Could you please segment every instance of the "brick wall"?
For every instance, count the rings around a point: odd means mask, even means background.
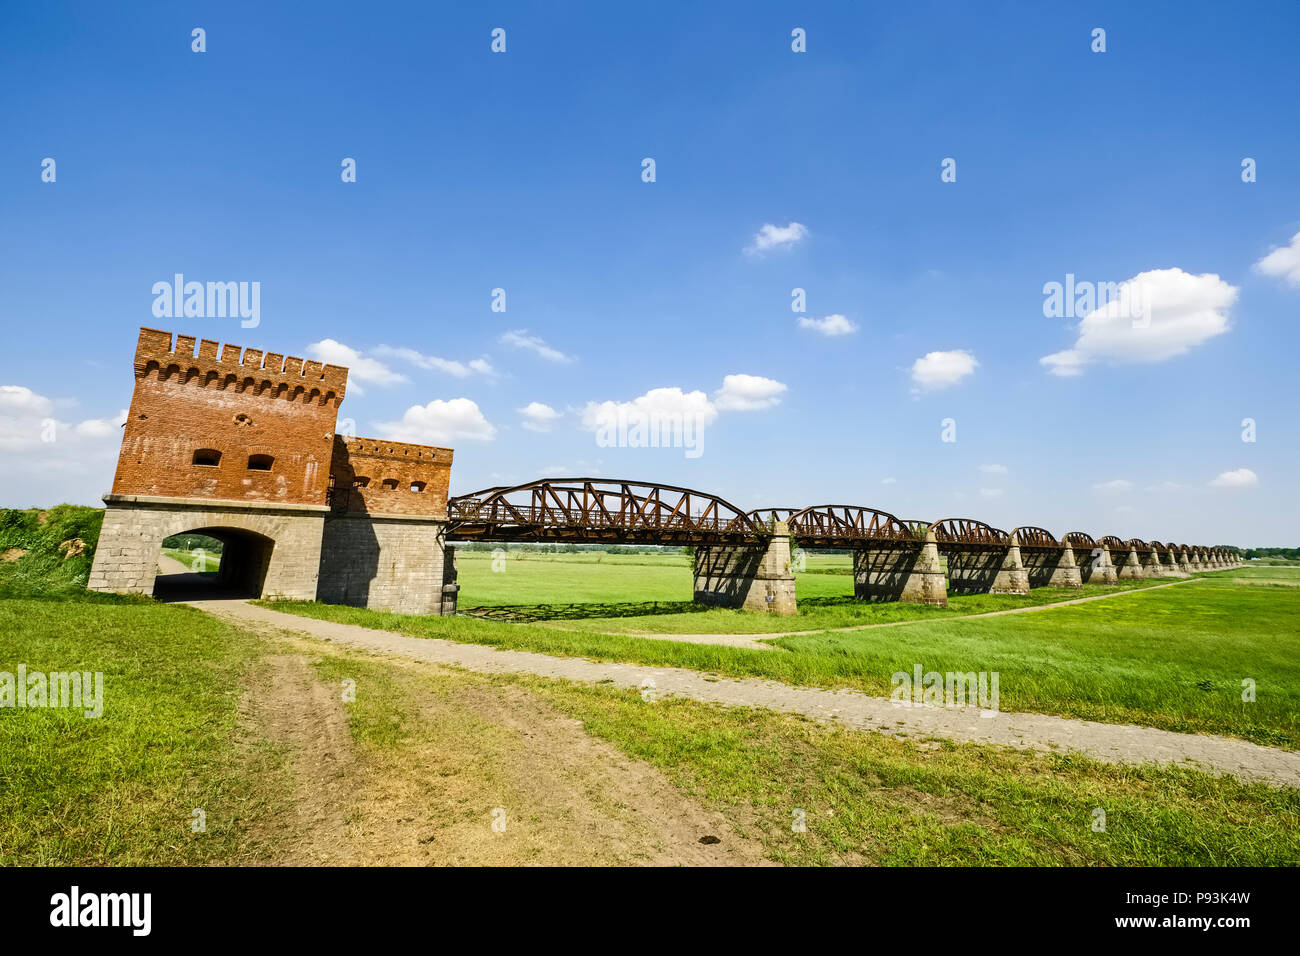
[[[195,337],[141,328],[135,358],[135,386],[112,490],[114,494],[323,505],[359,513],[444,517],[453,452],[447,448],[335,435],[337,413],[346,392],[348,369],[207,340],[196,343]]]
[[[331,471],[334,484],[333,503],[338,510],[379,515],[407,515],[445,518],[450,469],[453,456],[451,449],[375,439],[336,436]]]
[[[135,387],[124,431],[122,449],[113,485],[114,494],[244,500],[283,503],[325,504],[337,409],[346,391],[347,369],[300,359],[203,340],[195,353],[195,337],[180,335],[173,346],[171,333],[141,328],[135,359]],[[268,470],[249,468],[253,455],[270,459]]]

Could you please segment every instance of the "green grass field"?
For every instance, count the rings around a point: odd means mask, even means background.
[[[318,810],[319,765],[299,769],[294,747],[248,716],[249,699],[277,690],[268,664],[297,656],[329,686],[354,676],[362,687],[343,724],[353,750],[338,830],[315,836],[324,848],[349,840],[373,861],[411,862],[410,846],[430,846],[426,862],[599,862],[611,850],[592,847],[590,856],[558,856],[573,806],[554,804],[555,791],[535,791],[523,814],[541,842],[521,843],[515,857],[472,835],[508,780],[517,800],[528,800],[530,765],[518,762],[510,705],[497,718],[482,703],[511,686],[580,721],[584,731],[663,773],[683,797],[719,813],[772,860],[791,864],[970,865],[1295,865],[1300,862],[1300,792],[1172,767],[1118,767],[1082,758],[849,731],[788,715],[671,699],[648,704],[636,693],[531,677],[478,675],[390,662],[310,641],[249,633],[190,608],[79,591],[90,553],[65,554],[71,536],[92,542],[97,528],[80,510],[11,513],[0,541],[25,553],[0,569],[0,671],[92,670],[105,674],[104,716],[90,720],[71,710],[0,708],[0,865],[190,865],[275,863]],[[489,555],[461,557],[466,599],[530,623],[467,617],[421,618],[316,604],[274,604],[280,610],[459,641],[886,693],[895,670],[997,670],[1003,707],[1243,737],[1272,746],[1300,747],[1300,568],[1257,566],[1206,575],[1178,586],[1028,614],[963,620],[962,616],[1080,593],[955,598],[948,610],[855,604],[843,559],[813,557],[797,581],[806,609],[795,619],[684,610],[691,576],[684,556],[579,554],[517,558],[496,574]],[[909,624],[872,630],[818,632],[771,638],[772,652],[637,637],[626,630],[721,631],[733,621],[761,621],[784,630],[906,620]],[[648,580],[664,595],[658,614],[642,585]],[[1255,680],[1257,701],[1242,702],[1241,681]],[[206,811],[206,832],[190,829],[195,807]],[[1097,807],[1108,814],[1104,833],[1090,826]],[[790,829],[796,809],[807,817],[807,833]]]
[[[759,676],[794,684],[856,688],[875,695],[889,695],[892,674],[918,665],[934,671],[997,671],[1000,675],[1002,708],[1196,732],[1221,733],[1288,748],[1300,747],[1300,569],[1244,569],[1199,576],[1177,586],[1040,612],[976,620],[957,620],[965,613],[1023,606],[1025,597],[987,595],[955,599],[945,613],[888,604],[845,609],[856,625],[859,615],[921,615],[915,624],[859,631],[826,631],[772,639],[776,652],[686,643],[601,631],[602,619],[586,618],[582,627],[508,623],[467,617],[421,617],[305,602],[279,602],[274,607],[300,614],[425,636],[568,656],[690,668],[733,676]],[[573,581],[605,574],[598,566],[575,563],[561,575]],[[1243,702],[1243,680],[1255,681],[1257,700]],[[1267,583],[1249,583],[1258,572],[1278,579]],[[649,614],[641,622],[664,620]]]
[[[244,745],[236,730],[242,682],[261,657],[258,639],[188,607],[83,593],[57,597],[0,599],[0,669],[14,674],[19,661],[31,672],[82,670],[104,674],[103,716],[87,720],[80,711],[61,709],[0,709],[0,865],[193,865],[214,862],[251,862],[267,850],[251,840],[243,824],[252,815],[272,812],[285,798],[273,782],[279,755],[255,742]],[[206,833],[191,831],[193,809],[207,813]]]
[[[499,560],[485,552],[461,552],[458,556],[461,611],[483,619],[521,622],[562,621],[566,627],[603,633],[722,634],[762,634],[888,623],[905,620],[936,618],[1051,603],[1115,590],[1092,586],[1079,590],[1040,588],[1025,596],[964,595],[951,597],[948,608],[898,603],[871,604],[854,600],[851,558],[847,555],[806,555],[806,570],[795,574],[799,613],[794,618],[699,606],[692,602],[693,580],[691,558],[683,554],[548,554],[512,550]],[[1149,587],[1163,582],[1123,582],[1122,588]]]
[[[175,560],[185,565],[193,571],[200,573],[215,573],[220,567],[221,556],[201,550],[192,550],[168,548],[162,548],[162,554]]]
[[[428,862],[551,862],[558,856],[508,856],[488,830],[489,810],[511,789],[510,806],[527,797],[527,765],[513,764],[515,730],[460,708],[511,684],[581,722],[586,732],[660,771],[685,798],[714,811],[776,862],[821,865],[1294,865],[1300,861],[1300,791],[1241,782],[1180,768],[1116,767],[1077,757],[889,737],[825,727],[799,717],[674,699],[647,704],[636,693],[528,677],[493,677],[393,663],[323,645],[301,647],[227,626],[191,608],[100,596],[0,599],[0,670],[19,660],[33,669],[90,669],[105,672],[105,715],[96,721],[58,710],[0,710],[0,865],[160,865],[274,863],[283,838],[303,839],[294,801],[318,793],[324,781],[315,765],[292,786],[283,745],[253,734],[241,715],[248,693],[264,693],[268,655],[301,655],[330,687],[352,676],[360,689],[345,722],[357,758],[329,776],[353,801],[336,831],[314,836],[322,845],[358,840],[373,862],[410,860],[408,847],[428,846]],[[514,813],[543,846],[563,833],[568,809],[550,794]],[[190,829],[194,807],[208,814],[205,833]],[[808,831],[795,833],[790,823],[796,810],[806,817]],[[1108,815],[1104,833],[1091,827],[1098,807]]]

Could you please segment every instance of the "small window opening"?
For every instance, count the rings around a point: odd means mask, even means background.
[[[420,481],[411,482],[410,491],[414,493],[423,493],[426,486],[424,482]]]
[[[274,458],[268,455],[250,455],[248,462],[248,470],[268,471],[272,470]]]
[[[192,460],[192,464],[197,466],[214,467],[218,466],[221,456],[219,451],[212,449],[199,449],[194,452]]]
[[[396,490],[398,486],[398,481],[394,478],[387,479],[383,479],[382,486],[385,490]]]

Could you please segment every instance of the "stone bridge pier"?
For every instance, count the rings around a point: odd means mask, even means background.
[[[896,601],[947,606],[947,585],[934,534],[929,531],[924,539],[912,544],[902,542],[889,546],[857,548],[853,551],[854,595],[856,599],[874,602],[891,602]]]
[[[1077,558],[1082,582],[1088,584],[1114,585],[1118,583],[1118,572],[1113,561],[1111,552],[1105,541],[1095,541],[1087,534],[1080,532],[1072,532],[1066,535],[1066,541],[1071,544]]]
[[[961,594],[985,593],[1006,594],[1028,594],[1030,589],[1029,574],[1024,564],[1019,546],[1012,544],[1005,546],[990,546],[986,548],[969,548],[959,547],[945,550],[948,561],[949,588],[951,592]]]
[[[700,604],[793,616],[797,611],[794,574],[791,565],[789,528],[784,522],[777,522],[770,537],[753,544],[701,545],[696,547],[694,559],[694,601]]]
[[[1083,585],[1072,547],[1068,543],[1056,541],[1050,533],[1038,528],[1018,528],[1011,534],[1018,543],[1031,588],[1048,587],[1079,588]]]
[[[1176,550],[1171,546],[1163,546],[1155,551],[1159,555],[1161,572],[1159,576],[1163,578],[1184,578],[1190,575],[1180,566]]]
[[[1144,578],[1162,578],[1166,576],[1166,569],[1162,561],[1159,549],[1153,545],[1149,550],[1140,554],[1141,565]]]
[[[1115,569],[1117,580],[1142,580],[1144,576],[1141,562],[1138,555],[1134,541],[1124,541],[1113,536],[1107,536],[1098,543],[1105,548],[1111,562]]]

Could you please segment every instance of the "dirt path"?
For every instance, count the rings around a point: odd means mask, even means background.
[[[311,662],[322,655],[320,644],[284,633],[282,616],[250,624],[275,641],[275,652],[263,658],[240,708],[249,744],[268,741],[283,752],[288,795],[287,811],[258,821],[257,843],[273,848],[267,863],[280,866],[363,865],[409,866],[458,865],[764,865],[762,843],[740,836],[723,816],[684,797],[661,772],[587,733],[580,721],[562,713],[527,688],[500,684],[460,671],[398,658],[389,660],[391,680],[381,691],[401,702],[406,735],[400,744],[377,748],[356,745],[339,687],[321,679]],[[363,675],[357,675],[356,694],[381,692]],[[503,831],[492,829],[496,812],[505,823]]]
[[[276,654],[265,657],[240,707],[245,728],[258,740],[268,740],[285,750],[291,789],[290,815],[265,821],[259,836],[276,849],[272,864],[292,866],[359,865],[357,849],[347,835],[347,817],[356,797],[355,777],[357,762],[341,697],[316,677],[304,657],[291,654]]]
[[[681,634],[626,631],[620,633],[632,637],[709,644],[716,644],[753,649],[782,650],[761,642],[780,638],[832,632],[848,632],[897,627],[928,623],[964,621],[1013,614],[1030,613],[1142,593],[1194,582],[1201,579],[1192,578],[1143,588],[1126,590],[1046,604],[965,615],[926,617],[893,622],[780,632],[758,633],[742,635],[708,634]],[[563,628],[567,630],[580,630],[573,628]]]
[[[798,687],[761,679],[716,678],[690,670],[593,661],[423,638],[286,614],[240,601],[195,602],[203,610],[245,624],[271,625],[351,647],[428,662],[450,664],[485,673],[525,673],[590,683],[607,682],[619,687],[641,687],[651,680],[657,693],[734,706],[750,706],[803,714],[816,720],[893,735],[928,736],[1018,748],[1080,753],[1110,763],[1137,764],[1152,762],[1191,763],[1209,771],[1300,788],[1300,753],[1262,747],[1249,742],[1219,736],[1184,734],[1129,725],[1117,725],[1028,713],[999,713],[984,719],[977,710],[903,706],[855,691]]]

